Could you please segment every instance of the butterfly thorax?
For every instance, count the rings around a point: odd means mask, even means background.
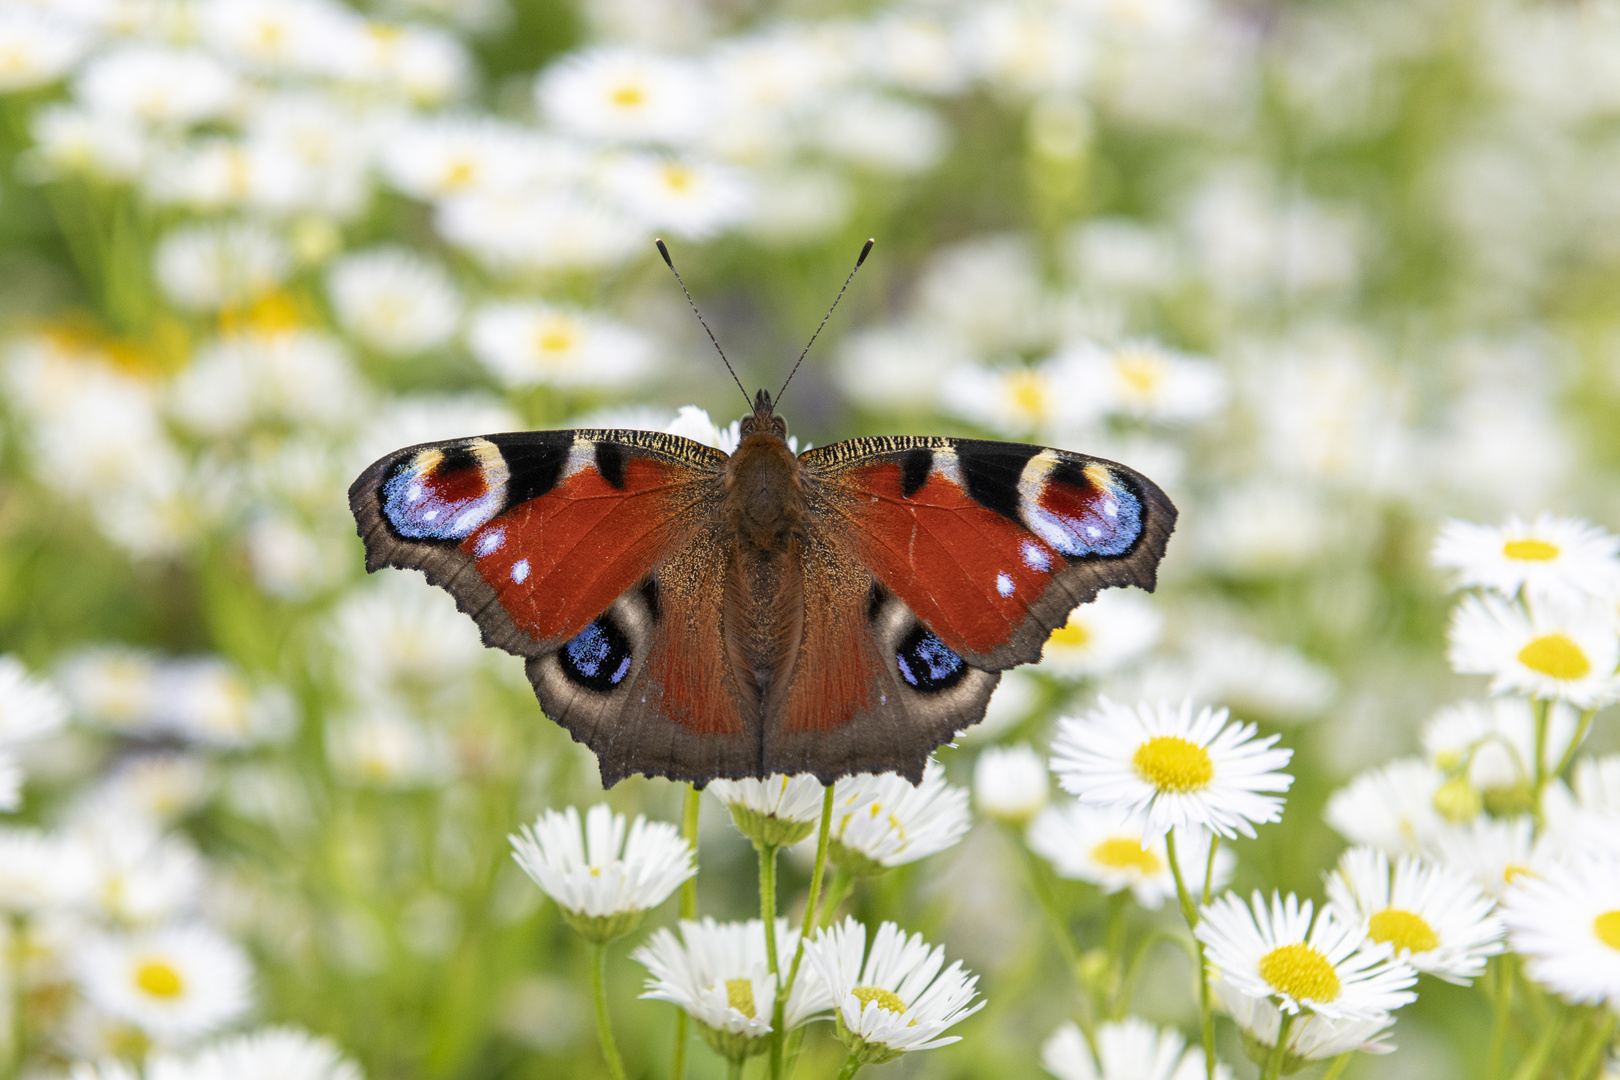
[[[784,553],[802,533],[804,509],[802,467],[786,441],[786,424],[772,413],[768,396],[762,390],[755,404],[755,412],[742,421],[740,445],[727,462],[724,479],[726,523],[743,545],[763,552]]]

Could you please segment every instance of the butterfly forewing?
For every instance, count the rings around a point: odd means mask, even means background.
[[[875,437],[836,443],[806,452],[800,460],[847,529],[852,547],[883,587],[903,601],[932,636],[975,667],[993,671],[1038,660],[1049,632],[1065,623],[1071,610],[1108,586],[1135,585],[1151,591],[1177,512],[1157,485],[1124,465],[1071,452],[1029,445],[930,437]],[[907,663],[912,676],[922,678],[918,664]]]

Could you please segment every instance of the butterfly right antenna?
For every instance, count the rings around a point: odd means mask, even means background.
[[[656,246],[666,264],[670,268],[687,299],[694,314],[703,327],[742,394],[748,406],[752,409],[752,402],[724,353],[713,333],[702,316],[678,271],[674,266],[670,255],[664,242],[660,239],[655,239]]]

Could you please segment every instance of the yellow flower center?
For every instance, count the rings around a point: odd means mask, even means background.
[[[1600,941],[1612,949],[1620,951],[1620,908],[1599,914],[1593,921],[1593,931]]]
[[[1538,539],[1508,540],[1503,546],[1503,554],[1510,559],[1526,561],[1549,561],[1558,557],[1560,549],[1554,544]]]
[[[566,322],[560,320],[550,322],[543,326],[535,336],[535,344],[541,353],[550,354],[559,354],[567,352],[575,346],[576,338],[573,328]]]
[[[1093,636],[1091,630],[1079,617],[1078,612],[1073,612],[1064,626],[1053,631],[1049,638],[1049,642],[1072,648],[1078,648],[1086,646]]]
[[[1091,855],[1094,861],[1111,869],[1133,870],[1144,876],[1156,875],[1161,869],[1161,861],[1152,851],[1146,850],[1141,846],[1140,840],[1126,837],[1115,837],[1103,841],[1092,848]]]
[[[1139,395],[1146,397],[1157,391],[1164,377],[1164,363],[1161,357],[1149,353],[1127,352],[1116,356],[1114,362],[1115,372],[1127,389]]]
[[[1578,680],[1591,672],[1591,664],[1580,646],[1566,635],[1559,633],[1552,633],[1534,639],[1518,652],[1517,659],[1528,668],[1558,680]]]
[[[474,182],[477,172],[475,163],[466,159],[461,159],[452,163],[445,173],[440,186],[443,191],[456,191],[468,187]]]
[[[671,164],[664,166],[663,175],[665,184],[672,192],[683,193],[692,187],[695,179],[692,170],[682,165]]]
[[[151,996],[166,999],[172,999],[181,996],[184,991],[184,984],[181,974],[171,965],[161,960],[147,958],[136,969],[134,981],[138,988]]]
[[[1041,376],[1032,372],[1020,371],[1009,374],[1007,378],[1007,390],[1013,404],[1019,412],[1033,418],[1041,418],[1046,414],[1048,397],[1046,382]]]
[[[1519,878],[1523,876],[1534,876],[1530,868],[1521,864],[1509,863],[1504,867],[1502,876],[1504,884],[1511,885]]]
[[[1391,907],[1375,913],[1369,920],[1369,937],[1375,942],[1392,944],[1396,952],[1424,953],[1437,948],[1440,942],[1438,936],[1431,926],[1418,913]]]
[[[613,105],[625,108],[637,108],[645,102],[645,91],[637,84],[623,84],[613,90],[609,98]]]
[[[1214,771],[1212,760],[1204,748],[1178,736],[1155,736],[1139,746],[1132,758],[1132,763],[1138,775],[1161,791],[1170,792],[1186,792],[1198,790],[1206,786],[1213,777]]]
[[[757,1017],[756,1009],[750,980],[745,978],[726,980],[725,985],[728,1005],[749,1017]]]
[[[906,1006],[896,993],[889,990],[874,986],[855,987],[851,992],[861,1002],[863,1010],[868,1003],[876,1002],[879,1007],[898,1015],[906,1012]]]
[[[1321,952],[1306,943],[1293,943],[1270,950],[1259,962],[1259,973],[1274,989],[1299,1001],[1330,1002],[1336,999],[1340,992],[1340,981],[1333,967]]]

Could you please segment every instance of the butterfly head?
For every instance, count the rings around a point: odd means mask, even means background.
[[[757,392],[753,405],[753,412],[740,421],[740,437],[745,440],[753,435],[768,435],[785,442],[787,437],[787,425],[783,419],[775,415],[771,398],[767,391],[761,389]]]

